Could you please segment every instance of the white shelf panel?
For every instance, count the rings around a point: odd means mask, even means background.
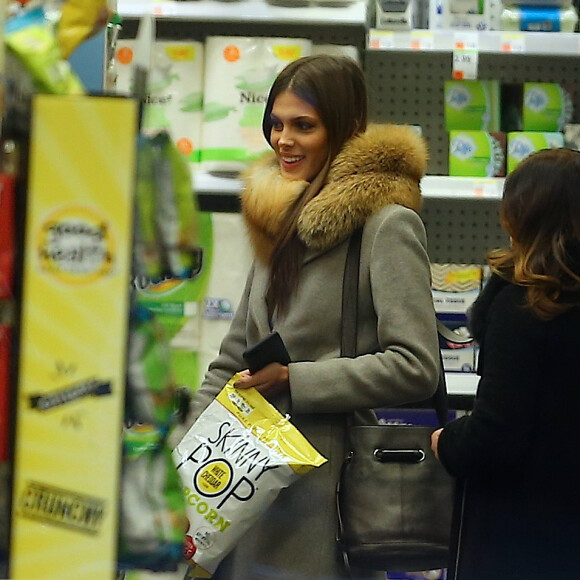
[[[474,373],[456,373],[446,372],[446,382],[448,395],[475,396],[479,379],[478,375]]]
[[[500,178],[455,177],[443,176],[425,176],[421,182],[422,195],[426,198],[467,200],[488,199],[495,199],[499,200],[502,198],[504,179]]]
[[[289,7],[270,5],[264,0],[241,0],[237,1],[197,0],[160,1],[152,0],[119,0],[117,12],[124,18],[138,18],[145,14],[152,14],[159,19],[175,19],[197,21],[212,21],[250,23],[263,22],[273,22],[283,24],[327,24],[365,26],[367,21],[366,3],[362,0],[342,4],[332,3],[299,7]]]
[[[421,182],[422,195],[427,198],[467,200],[488,199],[501,199],[504,179],[500,178],[480,178],[436,176],[425,176]],[[211,194],[238,195],[241,190],[241,180],[233,178],[218,177],[201,172],[197,172],[193,174],[194,188],[197,193]]]
[[[457,30],[428,30],[392,31],[377,29],[370,29],[368,37],[368,50],[436,51],[443,52],[450,52],[460,47],[460,43],[465,43],[466,36],[470,39],[467,43],[482,53],[551,55],[550,54],[577,56],[580,52],[580,34],[575,33],[489,31],[480,32]]]
[[[241,191],[242,183],[240,179],[221,177],[217,177],[206,173],[196,172],[193,175],[194,191],[199,194],[232,195],[239,195]]]

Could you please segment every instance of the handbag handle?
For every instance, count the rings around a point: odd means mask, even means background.
[[[347,253],[343,282],[341,332],[341,356],[353,358],[357,355],[357,335],[359,268],[363,228],[359,228],[352,234]],[[448,420],[448,410],[447,391],[441,351],[439,349],[439,372],[437,390],[428,400],[434,407],[440,426],[444,427]],[[445,339],[458,344],[470,343],[474,338],[468,337],[462,337],[445,327],[441,321],[437,320],[437,330]]]

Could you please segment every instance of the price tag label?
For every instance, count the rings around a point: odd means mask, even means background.
[[[474,197],[479,198],[501,198],[501,188],[500,184],[501,180],[494,179],[490,179],[486,179],[474,180],[472,184],[472,190]]]
[[[394,48],[395,43],[394,40],[394,34],[392,31],[380,30],[375,29],[370,31],[369,44],[369,48],[373,50],[386,50]]]
[[[525,38],[524,34],[502,34],[500,38],[500,51],[506,53],[520,53],[525,52],[526,47],[525,44]]]
[[[413,50],[432,50],[434,47],[434,37],[433,33],[428,32],[424,31],[415,30],[411,31],[409,41],[409,48]]]
[[[177,7],[175,2],[171,1],[156,1],[154,0],[151,4],[151,13],[155,16],[161,17],[174,16],[177,14]]]
[[[477,33],[469,32],[459,32],[454,35],[454,44],[452,64],[452,77],[457,80],[470,79],[476,79],[478,72],[478,59],[479,55],[478,44],[478,37]]]
[[[455,49],[453,52],[453,61],[452,76],[454,80],[477,79],[478,67],[478,58],[479,52],[475,49]]]

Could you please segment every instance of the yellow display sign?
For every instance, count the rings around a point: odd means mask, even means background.
[[[131,266],[137,106],[133,100],[111,97],[38,95],[33,102],[25,237],[20,352],[17,392],[16,436],[10,555],[10,579],[23,580],[114,580],[116,575],[121,447],[129,310],[129,286]]]

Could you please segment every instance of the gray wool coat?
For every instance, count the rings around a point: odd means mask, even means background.
[[[434,393],[437,383],[439,355],[424,226],[417,212],[420,205],[419,182],[427,166],[425,145],[412,129],[401,126],[372,126],[366,133],[349,141],[334,161],[325,187],[304,209],[299,222],[299,234],[307,247],[299,284],[286,315],[270,325],[264,298],[267,288],[270,241],[280,215],[304,189],[305,183],[281,178],[274,160],[269,158],[255,166],[245,175],[246,184],[241,203],[256,257],[232,324],[194,399],[191,421],[203,411],[234,373],[246,368],[241,353],[265,337],[273,328],[281,334],[292,360],[289,366],[290,394],[270,401],[282,412],[290,414],[292,422],[329,462],[307,474],[280,493],[274,503],[219,567],[215,579],[254,580],[258,579],[327,580],[349,578],[334,542],[337,526],[335,491],[339,470],[345,456],[346,416],[351,414],[355,423],[366,424],[377,422],[372,409],[424,400]],[[359,277],[358,356],[352,359],[340,358],[341,296],[346,253],[351,233],[364,224]],[[385,574],[366,572],[360,578],[383,578]]]

